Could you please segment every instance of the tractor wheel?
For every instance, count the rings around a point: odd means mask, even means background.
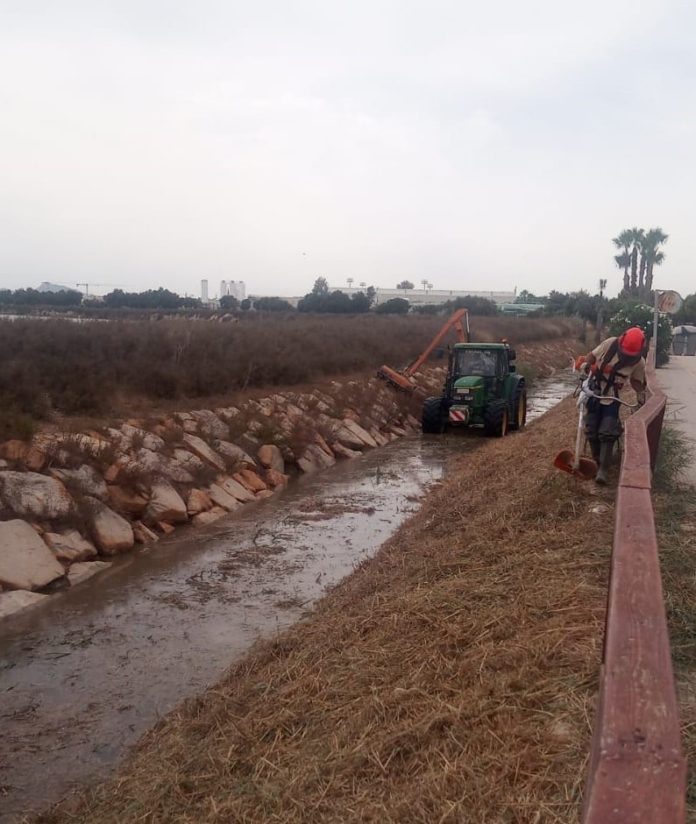
[[[486,408],[484,412],[484,433],[489,436],[502,437],[508,434],[509,424],[509,411],[507,402],[504,400],[497,400],[491,402]]]
[[[526,423],[527,411],[527,397],[526,388],[522,385],[517,388],[513,397],[513,404],[510,422],[510,430],[519,430],[523,429]]]
[[[425,434],[440,434],[444,433],[446,421],[444,413],[442,397],[429,397],[424,402],[422,410],[422,432]]]

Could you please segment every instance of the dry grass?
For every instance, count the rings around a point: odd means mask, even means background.
[[[197,320],[129,321],[78,324],[63,320],[0,322],[0,439],[31,436],[34,421],[60,414],[83,416],[126,413],[135,403],[210,398],[256,387],[289,386],[364,369],[377,369],[383,362],[404,366],[421,351],[442,323],[443,318],[379,316],[317,316],[295,315],[282,317],[252,316],[236,324],[214,324]],[[474,327],[477,337],[497,339],[505,334],[515,342],[553,338],[575,327],[568,319],[490,318],[475,319]]]
[[[446,481],[427,496],[423,508],[380,551],[322,601],[307,619],[273,641],[260,644],[216,686],[165,719],[145,739],[115,781],[99,787],[80,803],[73,801],[42,817],[42,822],[149,822],[569,822],[577,819],[597,683],[612,526],[612,511],[591,512],[598,499],[612,507],[612,493],[581,484],[550,467],[555,450],[572,441],[572,405],[567,401],[521,435],[483,443],[479,449],[456,461]]]

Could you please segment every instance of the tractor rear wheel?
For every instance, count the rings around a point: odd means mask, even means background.
[[[489,436],[502,437],[508,434],[509,424],[509,411],[507,402],[504,400],[496,400],[489,403],[484,412],[484,433]]]
[[[527,411],[527,395],[525,386],[518,386],[514,394],[513,398],[512,415],[510,421],[510,430],[519,430],[523,429],[526,423]]]
[[[425,434],[443,434],[446,422],[443,401],[443,397],[429,397],[424,402],[422,410],[422,432]]]

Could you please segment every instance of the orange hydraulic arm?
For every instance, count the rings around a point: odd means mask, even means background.
[[[402,372],[393,369],[384,365],[377,373],[378,377],[392,384],[395,388],[410,392],[414,390],[414,385],[410,379],[421,367],[426,361],[432,352],[442,341],[450,330],[454,329],[459,343],[469,342],[469,326],[468,311],[465,307],[458,310],[450,317],[420,356]]]

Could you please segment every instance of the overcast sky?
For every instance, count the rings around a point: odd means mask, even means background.
[[[573,4],[551,0],[427,0],[244,0],[182,2],[150,0],[0,0],[0,287],[36,286],[42,279],[71,284],[85,281],[134,289],[162,286],[198,295],[200,278],[209,277],[213,295],[221,278],[245,280],[251,293],[292,295],[307,292],[319,274],[340,285],[349,277],[386,287],[405,277],[450,289],[595,289],[599,276],[608,277],[614,292],[621,284],[610,241],[623,227],[660,225],[670,236],[665,264],[656,274],[657,286],[696,292],[696,162],[696,6],[686,0],[587,0]]]

